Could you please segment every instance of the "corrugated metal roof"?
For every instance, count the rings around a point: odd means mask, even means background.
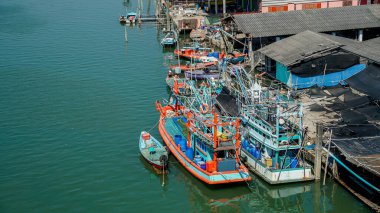
[[[337,8],[331,8],[307,10],[281,12],[269,13],[243,14],[237,14],[232,16],[239,29],[244,33],[250,33],[254,37],[265,37],[297,34],[306,30],[311,30],[317,32],[337,31],[341,30],[358,29],[373,28],[380,27],[380,5],[368,5],[364,6],[349,6]]]
[[[298,34],[284,39],[277,42],[273,43],[258,50],[261,53],[281,63],[286,66],[291,66],[305,60],[321,57],[342,46],[339,42],[334,41],[318,33],[315,33],[311,31],[305,31]]]
[[[346,51],[350,52],[354,54],[368,59],[375,62],[375,63],[380,64],[380,37],[369,40],[363,42],[359,42],[354,40],[341,37],[324,34],[322,34],[326,37],[339,43],[343,45],[341,48]]]
[[[291,66],[301,62],[302,61],[320,57],[330,53],[331,51],[339,48],[356,55],[363,57],[380,64],[380,37],[362,42],[342,37],[321,33],[317,33],[310,31],[305,31],[303,32],[271,44],[262,48],[257,51],[287,66]]]
[[[353,53],[359,55],[375,62],[380,65],[380,37],[378,38],[372,39],[361,43],[361,44],[353,46],[348,45],[343,47],[344,49]]]

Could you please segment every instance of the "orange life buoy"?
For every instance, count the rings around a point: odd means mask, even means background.
[[[203,114],[207,113],[209,111],[209,107],[206,103],[202,103],[200,107],[200,112]]]

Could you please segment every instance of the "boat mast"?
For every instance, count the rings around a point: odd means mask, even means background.
[[[235,142],[236,151],[235,149],[236,153],[235,154],[236,158],[236,162],[239,162],[238,152],[239,154],[238,150],[240,147],[240,136],[239,132],[240,120],[241,119],[237,118],[235,123],[236,127],[236,132],[235,136],[236,144]]]
[[[214,111],[213,109],[212,112],[213,116],[214,114],[214,123],[213,140],[214,144],[213,145],[215,150],[218,146],[218,139],[217,135],[218,131],[217,133],[218,121],[218,116]],[[217,159],[217,152],[214,152],[213,160],[216,161]]]
[[[187,125],[186,123],[187,129],[187,146],[190,147],[191,147],[191,145],[190,138],[191,140],[190,131],[190,125],[191,125],[190,121],[191,115],[190,110],[187,114]]]

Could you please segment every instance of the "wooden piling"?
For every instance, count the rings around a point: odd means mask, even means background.
[[[218,0],[215,0],[215,14],[218,14]]]
[[[331,143],[332,133],[332,129],[330,132],[330,138],[328,144],[328,152],[326,153],[326,157],[324,171],[323,185],[325,185],[325,184],[327,173],[329,162],[329,158]]]
[[[166,30],[169,31],[171,30],[170,21],[169,8],[166,8]]]
[[[226,15],[226,0],[223,0],[223,16],[225,19]]]
[[[315,179],[319,181],[320,179],[321,169],[322,151],[322,143],[323,131],[323,127],[321,123],[317,123],[316,126],[316,133],[315,150],[314,169],[315,175]]]

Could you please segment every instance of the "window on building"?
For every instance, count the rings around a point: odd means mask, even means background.
[[[302,4],[302,8],[303,10],[312,9],[316,9],[321,8],[321,3],[311,3],[307,4]]]
[[[268,12],[275,12],[288,11],[288,7],[287,5],[285,6],[272,6],[268,7]]]
[[[350,0],[347,0],[343,1],[343,6],[352,6],[352,1]]]

